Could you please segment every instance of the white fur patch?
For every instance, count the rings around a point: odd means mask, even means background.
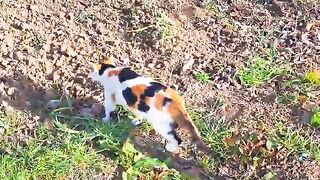
[[[105,122],[109,121],[110,117],[110,113],[113,109],[116,104],[121,105],[127,108],[127,104],[122,94],[122,91],[127,88],[131,88],[136,85],[144,85],[149,86],[153,80],[149,78],[145,77],[138,77],[134,79],[128,80],[122,83],[119,82],[118,76],[107,77],[107,73],[111,70],[116,70],[114,68],[108,69],[100,76],[97,72],[90,73],[91,78],[96,81],[97,81],[103,85],[105,98],[106,117],[103,118],[104,123]],[[164,107],[163,111],[159,111],[155,106],[156,100],[155,97],[150,98],[150,107],[149,111],[145,112],[138,112],[143,118],[148,120],[152,125],[155,130],[163,137],[168,141],[167,145],[165,147],[168,151],[172,152],[176,151],[178,147],[178,143],[174,136],[170,133],[168,133],[172,131],[172,125],[171,125],[174,121],[171,116],[167,111],[168,106]],[[115,94],[115,100],[116,100],[114,104],[109,104],[112,102],[111,98],[111,94]],[[166,95],[162,90],[159,93]],[[122,68],[116,68],[118,71]]]

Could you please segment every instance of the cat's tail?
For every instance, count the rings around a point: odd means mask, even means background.
[[[191,138],[192,143],[196,145],[199,150],[207,154],[212,152],[212,150],[209,146],[204,143],[197,128],[188,114],[185,110],[179,108],[180,110],[180,111],[176,117],[174,118],[178,125],[183,129],[187,130]]]

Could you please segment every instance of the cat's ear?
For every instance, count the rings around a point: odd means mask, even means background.
[[[100,64],[89,62],[89,65],[92,71],[99,71],[101,68],[101,64]]]
[[[111,65],[115,66],[114,58],[111,56],[107,58],[103,61],[104,64]]]

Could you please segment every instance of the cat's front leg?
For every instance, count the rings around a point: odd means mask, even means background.
[[[105,116],[106,117],[102,118],[103,122],[108,122],[110,120],[111,114],[115,109],[116,106],[115,105],[114,98],[111,98],[115,95],[109,93],[105,93]]]

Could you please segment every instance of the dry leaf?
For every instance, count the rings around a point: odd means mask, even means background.
[[[102,107],[103,107],[101,103],[94,103],[92,106],[92,113],[95,117],[99,117],[102,111]]]
[[[316,103],[308,101],[304,103],[303,103],[301,108],[306,111],[311,111],[309,112],[314,111],[312,110],[316,107]]]
[[[241,137],[241,133],[237,130],[238,131],[234,131],[231,136],[224,139],[225,145],[228,147],[234,146],[235,144],[239,143]]]
[[[308,22],[305,28],[308,30],[306,31],[310,31],[312,27],[314,24],[313,22],[309,22],[309,24]]]
[[[183,65],[182,70],[182,72],[184,72],[189,69],[191,69],[193,65],[195,60],[194,59],[190,59]]]
[[[79,115],[83,116],[84,117],[94,117],[94,115],[92,113],[92,109],[90,108],[85,107],[81,107],[79,110]]]
[[[304,95],[300,95],[298,98],[298,101],[304,103],[308,100],[308,97]]]

